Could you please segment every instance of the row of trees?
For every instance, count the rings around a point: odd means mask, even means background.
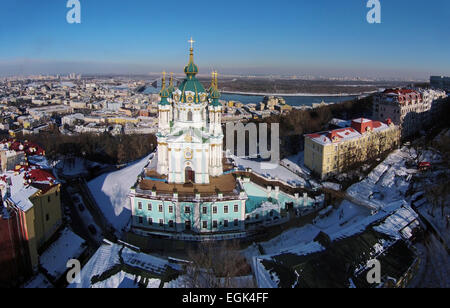
[[[56,158],[60,155],[81,157],[93,161],[110,164],[122,164],[134,161],[145,156],[156,148],[157,143],[155,135],[125,135],[113,136],[107,133],[99,135],[93,134],[85,134],[72,136],[61,134],[57,128],[53,130],[39,133],[35,135],[17,136],[18,139],[27,140],[34,142],[42,146],[46,151],[47,156],[52,159]]]
[[[299,110],[295,109],[287,114],[279,115],[256,121],[258,123],[262,122],[267,123],[280,123],[280,133],[282,158],[297,153],[303,149],[304,141],[302,135],[327,130],[329,121],[333,118],[337,118],[348,119],[360,117],[370,117],[372,113],[372,96],[354,100],[332,105],[328,105],[313,109],[307,110]]]

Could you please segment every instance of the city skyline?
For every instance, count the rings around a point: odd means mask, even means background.
[[[81,1],[81,24],[69,24],[66,20],[67,11],[66,2],[43,1],[28,3],[21,0],[2,4],[0,39],[3,43],[0,49],[0,76],[40,74],[64,74],[73,72],[87,74],[143,74],[165,70],[179,73],[179,68],[186,63],[186,52],[189,48],[188,39],[193,36],[195,42],[195,57],[204,74],[214,69],[226,74],[305,75],[334,77],[411,78],[426,78],[430,75],[450,75],[450,65],[448,58],[450,43],[445,39],[450,22],[446,17],[449,7],[448,1],[435,1],[428,3],[416,0],[410,1],[381,2],[382,24],[369,24],[365,19],[370,9],[366,7],[367,1],[347,1],[343,4],[332,1],[323,1],[319,3],[278,1],[276,4],[264,1],[228,2],[224,4],[201,1],[190,3],[176,1],[171,3],[136,1],[132,4],[115,1]]]

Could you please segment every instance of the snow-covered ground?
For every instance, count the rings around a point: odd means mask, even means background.
[[[119,231],[123,229],[128,223],[131,217],[131,208],[127,197],[132,186],[136,183],[137,179],[147,165],[152,154],[143,159],[128,166],[120,170],[103,175],[89,182],[88,186],[98,205],[108,221]]]
[[[88,174],[90,168],[98,167],[103,165],[102,164],[94,162],[78,157],[73,158],[66,158],[61,160],[57,162],[55,168],[59,171],[61,175],[66,176],[78,176]]]
[[[263,176],[274,179],[278,179],[288,183],[292,185],[306,185],[306,181],[304,177],[300,176],[284,167],[280,165],[276,165],[276,167],[272,169],[268,168],[264,168],[267,164],[257,160],[240,158],[235,156],[231,157],[240,168],[251,168],[253,172],[257,173]]]
[[[56,279],[60,278],[67,270],[67,262],[71,259],[76,259],[83,253],[87,246],[85,241],[77,235],[70,230],[66,228],[62,232],[59,238],[41,255],[40,260],[41,265],[50,275]]]

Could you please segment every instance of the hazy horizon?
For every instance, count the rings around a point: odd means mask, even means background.
[[[365,0],[353,0],[342,2],[324,0],[314,2],[281,0],[276,3],[265,1],[230,1],[226,4],[201,1],[190,3],[175,1],[170,3],[141,1],[130,3],[103,0],[91,1],[81,0],[81,24],[69,24],[66,20],[66,1],[45,1],[33,2],[19,0],[3,3],[0,15],[0,77],[45,74],[146,74],[163,70],[180,73],[188,60],[188,39],[192,36],[195,41],[195,60],[204,75],[215,69],[225,75],[292,75],[303,76],[415,79],[426,80],[431,75],[450,75],[450,44],[448,38],[450,3],[445,0],[437,0],[430,3],[417,0],[382,1],[382,24],[369,24],[366,20],[367,9]],[[186,19],[186,10],[193,17]]]

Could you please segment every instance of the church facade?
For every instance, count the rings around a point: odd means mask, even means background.
[[[164,74],[162,89],[160,93],[161,99],[159,106],[158,151],[158,173],[168,177],[168,182],[180,184],[190,182],[197,184],[210,184],[209,177],[217,177],[223,175],[223,133],[221,125],[222,106],[219,102],[220,95],[217,85],[217,73],[213,73],[212,82],[208,92],[196,77],[198,70],[193,58],[193,50],[191,46],[189,63],[184,70],[186,77],[176,90],[173,85],[173,78],[171,77],[169,86],[166,88]]]
[[[167,85],[165,72],[163,73],[158,112],[157,154],[153,158],[156,170],[146,169],[137,184],[130,192],[133,220],[133,230],[152,231],[207,233],[244,231],[246,195],[239,183],[231,173],[224,173],[223,141],[224,137],[221,124],[222,108],[218,86],[218,77],[216,72],[212,73],[211,86],[207,90],[197,78],[198,68],[194,61],[194,52],[191,39],[189,62],[184,68],[185,78],[176,88],[172,75]]]

